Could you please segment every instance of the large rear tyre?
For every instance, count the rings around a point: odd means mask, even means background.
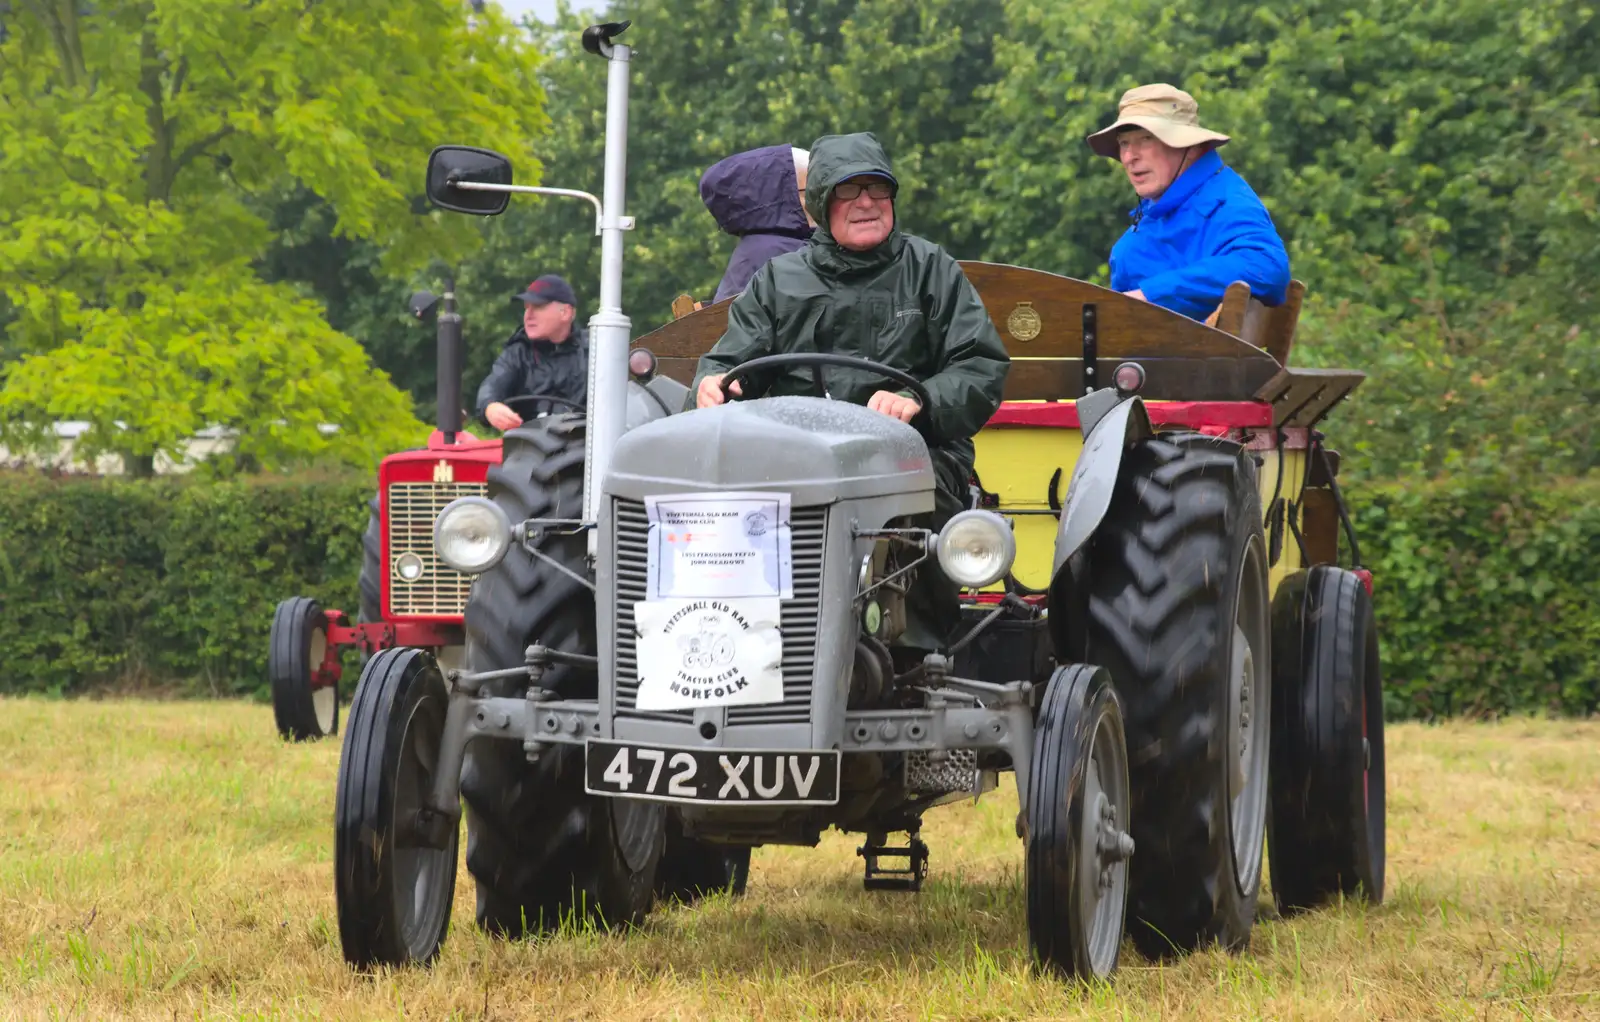
[[[431,839],[424,835],[419,816],[432,785],[449,700],[435,659],[424,650],[391,647],[376,654],[364,668],[353,700],[338,772],[336,803],[335,881],[340,937],[345,960],[356,967],[429,963],[437,956],[449,924],[456,876],[459,824]]]
[[[736,897],[744,895],[747,887],[750,866],[751,848],[718,844],[686,837],[677,821],[668,820],[666,842],[657,873],[656,892],[659,897],[690,904],[701,898],[721,893],[729,893]]]
[[[1037,718],[1028,797],[1025,875],[1029,937],[1036,962],[1056,972],[1085,979],[1108,977],[1116,967],[1124,931],[1128,859],[1136,851],[1129,831],[1130,781],[1120,702],[1108,671],[1078,664],[1058,667],[1048,684]]]
[[[639,923],[649,911],[664,839],[665,809],[658,804],[585,794],[581,746],[548,747],[531,766],[519,742],[481,739],[467,745],[461,788],[467,809],[467,864],[477,886],[477,923],[487,931],[513,937],[558,926],[568,917],[582,917],[607,926]],[[473,671],[501,670],[525,664],[525,648],[532,643],[588,655],[597,654],[593,593],[578,580],[513,544],[502,561],[475,581],[465,610],[468,653]],[[486,490],[516,524],[530,517],[581,519],[585,444],[584,419],[577,416],[550,416],[513,429],[504,435],[502,463],[489,469]],[[589,573],[584,535],[549,535],[541,541],[541,553],[581,577]],[[568,698],[596,698],[596,675],[557,665],[546,672],[541,684]],[[522,691],[514,678],[485,686],[499,696]]]
[[[318,684],[317,676],[327,650],[327,626],[324,614],[315,599],[296,597],[278,603],[270,629],[268,668],[276,726],[283,739],[295,741],[316,740],[335,733],[338,725],[338,683]]]
[[[1108,511],[1089,552],[1085,660],[1110,670],[1126,712],[1133,798],[1131,830],[1139,852],[1130,865],[1129,927],[1140,952],[1152,958],[1185,952],[1213,942],[1234,950],[1248,944],[1260,888],[1266,816],[1271,691],[1267,567],[1255,465],[1240,444],[1196,434],[1169,434],[1140,441],[1129,451]]]
[[[379,497],[375,495],[368,501],[369,521],[363,536],[363,561],[359,579],[359,622],[370,623],[382,620],[381,585],[386,571],[381,552],[381,521]]]
[[[1383,705],[1378,639],[1370,596],[1355,574],[1333,566],[1318,566],[1285,580],[1274,602],[1274,725],[1270,851],[1273,894],[1280,911],[1286,914],[1312,908],[1338,895],[1382,903],[1386,868],[1386,800]]]

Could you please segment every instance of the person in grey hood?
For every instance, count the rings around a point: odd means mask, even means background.
[[[730,303],[726,332],[699,362],[691,399],[701,409],[722,403],[721,378],[736,365],[768,354],[822,351],[861,357],[905,371],[923,382],[933,405],[924,411],[908,392],[884,390],[884,380],[864,371],[825,369],[830,395],[922,426],[936,474],[936,508],[927,527],[937,529],[970,503],[974,456],[973,438],[999,407],[1009,366],[1007,353],[980,297],[954,258],[935,244],[897,229],[895,202],[898,185],[885,152],[873,134],[820,137],[811,148],[805,205],[819,226],[805,248],[773,258],[754,273],[745,291]],[[923,650],[944,648],[959,617],[955,588],[931,560],[917,568],[922,578],[908,598],[909,627],[901,644]],[[765,382],[766,394],[812,394],[811,369],[799,368]],[[732,393],[744,397],[737,381]]]
[[[815,225],[802,205],[808,164],[808,151],[785,145],[776,145],[734,154],[711,166],[700,179],[699,189],[702,200],[723,231],[740,238],[712,300],[717,303],[742,291],[756,270],[771,258],[804,247]]]

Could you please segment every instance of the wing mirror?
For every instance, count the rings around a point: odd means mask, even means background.
[[[441,298],[425,290],[412,294],[408,302],[408,309],[413,318],[424,321],[434,310]]]
[[[487,216],[500,215],[507,207],[510,195],[504,191],[484,191],[471,188],[473,184],[507,186],[512,185],[513,173],[510,161],[506,156],[488,149],[456,145],[440,145],[433,150],[429,158],[426,177],[426,193],[433,204],[447,211]]]

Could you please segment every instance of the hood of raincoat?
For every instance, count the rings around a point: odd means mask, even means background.
[[[857,175],[872,174],[886,178],[898,191],[898,181],[893,174],[887,154],[873,133],[864,133],[820,136],[811,146],[805,206],[819,225],[812,237],[813,257],[820,269],[836,273],[870,270],[884,265],[897,255],[904,243],[900,230],[899,209],[895,210],[894,227],[884,242],[865,252],[852,251],[838,245],[829,229],[828,202],[835,185]]]
[[[791,145],[776,145],[734,154],[716,163],[703,174],[699,186],[701,199],[724,232],[741,237],[758,233],[774,233],[802,239],[809,237],[812,231],[798,196],[798,182]]]

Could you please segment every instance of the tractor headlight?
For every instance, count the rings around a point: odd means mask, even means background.
[[[498,564],[509,548],[512,538],[511,524],[504,510],[486,497],[468,496],[451,501],[439,514],[434,525],[434,543],[439,557],[449,567],[465,574],[476,575]]]
[[[394,560],[394,575],[400,580],[406,583],[414,583],[420,579],[425,571],[425,565],[421,557],[414,552],[408,551],[402,553]]]
[[[952,581],[965,588],[980,588],[1001,580],[1010,569],[1015,557],[1015,539],[1007,521],[999,515],[980,509],[969,509],[952,517],[937,537],[936,552],[940,566]]]

